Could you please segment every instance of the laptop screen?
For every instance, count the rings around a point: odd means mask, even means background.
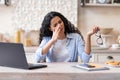
[[[28,69],[28,66],[26,58],[24,49],[23,44],[19,43],[6,43],[0,42],[0,66],[12,67],[19,68]]]

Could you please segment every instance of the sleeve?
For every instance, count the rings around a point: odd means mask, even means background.
[[[34,61],[35,63],[42,62],[45,60],[46,56],[47,55],[42,55],[42,50],[43,46],[47,43],[47,40],[43,38],[42,42],[41,43],[35,53],[34,57]]]
[[[78,46],[78,53],[80,57],[81,60],[85,63],[89,62],[90,58],[92,57],[90,52],[89,56],[87,53],[86,54],[84,50],[85,46],[84,40],[80,37],[82,36],[78,36],[77,42]]]

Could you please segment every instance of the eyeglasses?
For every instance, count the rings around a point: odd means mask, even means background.
[[[96,35],[97,37],[96,41],[98,45],[103,45],[103,39],[102,39],[100,31],[97,31],[97,33],[95,33],[95,37]]]

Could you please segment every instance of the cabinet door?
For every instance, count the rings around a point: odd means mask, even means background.
[[[33,54],[35,53],[26,53],[27,62],[29,63],[33,63],[34,61],[34,55]]]
[[[91,57],[89,62],[95,62],[95,58],[96,54],[92,54],[92,57]]]
[[[114,57],[112,58],[116,61],[120,61],[120,54],[118,53],[114,53],[110,54],[109,52],[109,54],[107,53],[103,54],[102,52],[102,54],[98,53],[96,57],[97,57],[97,62],[99,62],[106,63],[104,62],[108,61],[108,56]]]

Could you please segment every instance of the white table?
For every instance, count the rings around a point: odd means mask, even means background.
[[[110,68],[110,70],[94,71],[85,71],[71,66],[78,64],[79,63],[45,63],[49,66],[46,68],[37,69],[31,70],[26,70],[13,68],[5,67],[0,67],[0,80],[120,80],[120,68]]]

